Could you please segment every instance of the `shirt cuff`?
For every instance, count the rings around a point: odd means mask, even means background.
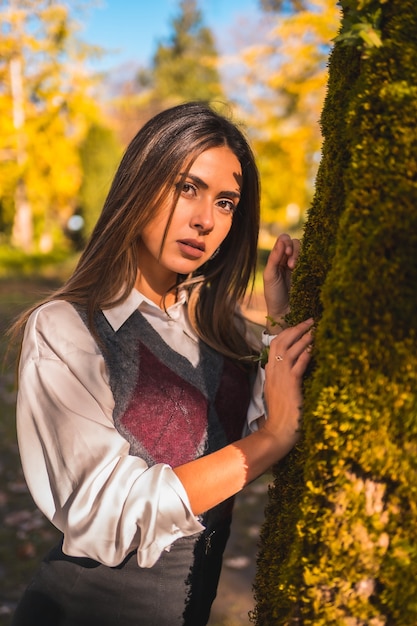
[[[272,340],[276,338],[278,336],[275,334],[269,334],[265,329],[262,334],[262,342],[263,346],[268,347],[270,346]]]
[[[206,529],[191,512],[188,496],[181,482],[169,466],[161,466],[162,473],[161,479],[166,485],[161,491],[162,496],[159,500],[158,514],[156,522],[155,535],[152,541],[152,531],[148,533],[145,541],[140,541],[137,551],[137,562],[140,567],[148,568],[153,566],[159,558],[162,551],[169,551],[173,543],[179,538],[199,533]]]

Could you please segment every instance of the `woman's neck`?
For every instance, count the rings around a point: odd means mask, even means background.
[[[167,308],[175,303],[177,299],[177,295],[176,290],[173,286],[172,282],[163,285],[158,282],[157,284],[152,283],[152,281],[148,281],[144,275],[138,271],[135,287],[140,293],[149,299],[162,309]]]

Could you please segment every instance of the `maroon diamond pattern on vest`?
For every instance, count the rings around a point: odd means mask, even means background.
[[[166,463],[174,467],[194,459],[199,451],[207,430],[207,400],[201,392],[166,366],[142,343],[140,349],[141,356],[138,376],[129,405],[120,420],[123,425],[147,450],[157,463]]]

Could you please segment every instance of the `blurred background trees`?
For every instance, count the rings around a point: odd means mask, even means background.
[[[318,122],[324,100],[327,75],[327,61],[331,42],[337,31],[340,17],[334,0],[316,0],[306,3],[294,3],[295,10],[291,10],[288,2],[261,2],[269,14],[271,26],[265,41],[241,51],[245,69],[243,82],[250,97],[242,103],[257,156],[263,187],[263,203],[262,207],[263,227],[261,240],[267,248],[272,238],[284,230],[299,227],[303,221],[313,193],[315,177],[320,156],[321,136]]]
[[[12,0],[1,7],[0,16],[0,78],[1,82],[0,99],[0,221],[3,241],[28,253],[38,249],[46,253],[56,245],[62,245],[64,228],[75,207],[82,176],[78,149],[92,120],[98,117],[99,111],[93,100],[92,90],[93,80],[85,71],[83,63],[90,50],[76,45],[69,9],[63,3],[40,0]]]
[[[150,70],[151,80],[155,96],[165,104],[194,100],[215,100],[225,98],[218,66],[218,57],[213,34],[210,29],[204,25],[202,13],[198,8],[196,0],[180,0],[178,14],[171,22],[172,34],[166,42],[160,42],[157,47]]]
[[[259,30],[259,43],[242,43],[232,62],[217,51],[214,33],[204,23],[204,1],[179,0],[176,12],[170,23],[170,35],[157,43],[150,67],[138,67],[136,73],[115,89],[109,88],[105,97],[103,86],[111,84],[112,77],[95,75],[88,62],[101,52],[81,40],[79,33],[80,10],[88,8],[90,2],[81,0],[75,5],[59,0],[5,0],[0,7],[0,246],[29,253],[46,254],[58,249],[70,251],[80,246],[95,222],[122,150],[143,123],[159,110],[185,100],[203,98],[228,109],[244,127],[257,153],[262,180],[262,246],[267,248],[279,229],[299,229],[312,196],[321,143],[318,121],[323,100],[327,73],[326,62],[332,39],[336,34],[339,12],[334,0],[313,0],[306,2],[261,1],[266,23]]]

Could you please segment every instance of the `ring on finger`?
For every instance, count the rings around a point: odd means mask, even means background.
[[[278,362],[283,361],[283,356],[281,355],[276,355],[275,358],[276,362],[277,360]]]

